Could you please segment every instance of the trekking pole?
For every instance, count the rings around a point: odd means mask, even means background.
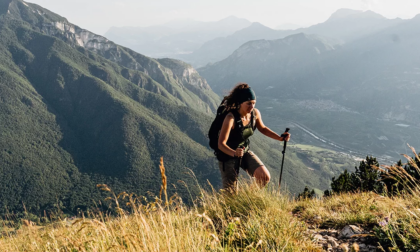
[[[279,181],[279,191],[281,187],[282,174],[283,172],[283,166],[284,162],[285,154],[287,143],[288,142],[284,140],[284,144],[282,154],[283,154],[281,166],[281,171]],[[281,137],[285,138],[288,135],[282,134]],[[286,128],[285,132],[288,132],[290,129],[291,128]]]
[[[238,176],[240,169],[240,168],[242,161],[242,157],[238,157],[235,163],[235,170]],[[245,147],[243,146],[239,146],[239,148],[245,149]]]

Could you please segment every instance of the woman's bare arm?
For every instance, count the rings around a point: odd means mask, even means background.
[[[232,127],[233,129],[234,121],[234,117],[230,112],[225,118],[221,129],[218,141],[218,146],[219,150],[220,150],[226,154],[233,157],[239,157],[243,156],[243,149],[241,148],[234,150],[231,148],[226,144],[230,134]]]
[[[226,144],[229,137],[230,132],[234,124],[234,116],[230,113],[228,114],[227,114],[224,120],[220,133],[218,141],[218,146],[219,150],[220,150],[226,154],[231,156],[233,157],[235,153],[235,150],[232,149]]]
[[[262,120],[261,114],[258,109],[256,109],[254,108],[256,116],[256,126],[259,131],[266,136],[279,141],[284,141],[285,139],[276,133],[266,126],[264,124]],[[288,141],[290,137],[290,135],[288,132],[288,137],[286,137],[286,141]]]

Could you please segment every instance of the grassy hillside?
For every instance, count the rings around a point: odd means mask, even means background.
[[[67,251],[103,251],[108,250],[117,251],[255,251],[351,251],[414,251],[420,249],[420,236],[417,223],[419,219],[417,214],[407,209],[417,209],[419,205],[418,193],[405,197],[386,198],[372,193],[344,194],[322,199],[307,199],[293,200],[275,191],[258,189],[242,184],[237,196],[222,195],[215,192],[203,194],[193,207],[187,207],[177,198],[173,196],[169,202],[158,200],[149,202],[130,196],[125,200],[120,197],[110,195],[110,203],[119,213],[117,218],[98,212],[82,218],[68,219],[44,226],[36,226],[26,220],[21,228],[16,230],[10,222],[2,222],[3,237],[0,241],[0,250],[5,251],[48,251],[52,250]],[[130,210],[126,211],[119,208],[124,203],[130,204]]]

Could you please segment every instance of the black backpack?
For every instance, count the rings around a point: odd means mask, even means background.
[[[221,152],[218,148],[218,140],[220,132],[221,129],[225,118],[228,113],[232,111],[228,110],[224,101],[222,101],[222,102],[219,106],[216,113],[216,117],[212,123],[208,133],[209,141],[209,146],[214,150],[214,154],[220,159],[218,154]],[[244,129],[241,118],[240,119],[239,113],[233,113],[235,122],[235,128],[239,128],[243,131]],[[255,130],[255,117],[254,112],[253,110],[251,121],[253,130]],[[238,125],[239,127],[236,126]]]

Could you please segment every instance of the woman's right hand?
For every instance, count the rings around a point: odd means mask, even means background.
[[[235,157],[243,157],[244,153],[244,149],[246,148],[242,147],[238,147],[235,152]]]

